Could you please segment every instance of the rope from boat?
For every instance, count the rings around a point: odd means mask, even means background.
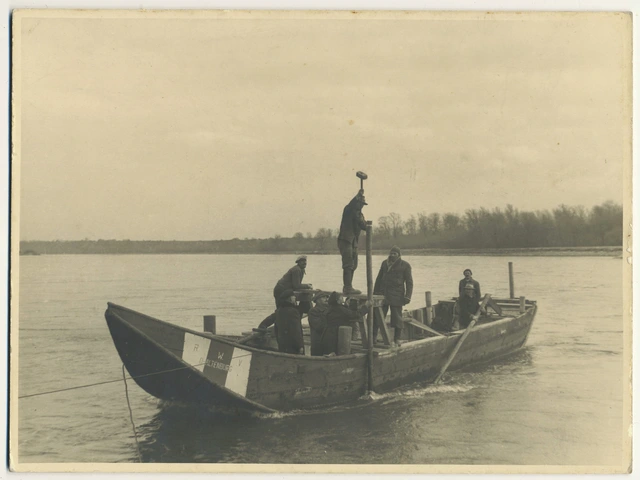
[[[133,432],[139,463],[142,463],[142,459],[139,446],[135,424],[133,418],[128,392],[127,382],[126,381],[125,366],[123,363],[122,368],[123,380],[125,389],[125,393],[130,416],[131,424],[132,424]]]
[[[22,395],[17,398],[21,399],[45,395],[78,389],[119,382],[122,380],[120,379],[116,379],[114,380],[110,380],[75,386],[65,388],[30,394]],[[137,379],[151,376],[158,375],[191,368],[192,367],[198,367],[207,364],[205,363],[198,364],[175,368],[136,376],[130,376],[127,378],[135,380]],[[252,354],[247,354],[235,357],[236,359],[249,356]]]
[[[85,388],[123,381],[120,378],[118,379],[99,382],[88,384],[81,385],[54,390],[37,393],[33,394],[22,395],[17,398],[21,399],[56,393],[72,390]],[[185,366],[166,370],[135,376],[136,377],[130,376],[127,378],[136,380],[135,379],[168,373],[181,370],[190,368],[191,366]],[[200,364],[194,365],[193,366],[194,367],[205,365],[204,363]]]

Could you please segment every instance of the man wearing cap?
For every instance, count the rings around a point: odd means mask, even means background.
[[[322,341],[322,337],[326,328],[326,314],[329,307],[327,301],[329,296],[329,292],[319,292],[314,297],[315,306],[308,311],[308,319],[310,330],[311,356],[319,356],[323,355]]]
[[[401,259],[401,254],[400,250],[397,246],[393,246],[390,251],[388,258],[383,261],[374,286],[374,295],[384,295],[384,300],[382,308],[385,317],[390,308],[391,312],[391,326],[394,327],[394,339],[393,344],[397,345],[401,337],[403,325],[402,316],[402,307],[411,301],[413,287],[413,283],[411,267],[409,263]],[[375,342],[377,336],[378,330],[377,322],[384,319],[380,319],[378,309],[375,309],[376,320],[373,327],[373,338]]]
[[[360,320],[361,316],[367,313],[370,304],[368,300],[361,306],[359,310],[352,310],[344,305],[344,299],[339,292],[332,292],[328,300],[328,309],[326,313],[326,327],[322,336],[321,345],[322,343],[322,355],[336,353],[338,345],[338,334],[340,326],[353,326]]]
[[[296,260],[296,265],[290,268],[277,283],[274,288],[273,293],[277,308],[279,305],[279,298],[281,297],[282,293],[288,290],[294,290],[308,289],[312,288],[310,284],[303,284],[302,280],[304,277],[307,264],[307,256],[301,254]]]
[[[477,281],[472,278],[472,271],[469,269],[465,269],[463,273],[464,277],[459,283],[459,296],[461,299],[464,295],[464,290],[467,284],[472,284],[475,294],[475,298],[479,301],[481,297],[480,285]]]
[[[463,294],[456,303],[456,307],[458,315],[458,321],[454,323],[453,329],[455,330],[459,328],[467,328],[473,316],[478,312],[480,305],[478,298],[474,295],[476,294],[474,286],[472,283],[467,283],[463,289]]]
[[[362,207],[367,205],[364,195],[364,191],[360,190],[356,196],[344,207],[337,241],[339,250],[342,258],[343,278],[343,293],[347,295],[350,294],[360,294],[361,291],[353,288],[352,284],[354,273],[357,268],[358,262],[358,242],[361,231],[366,231],[366,222],[362,212]]]

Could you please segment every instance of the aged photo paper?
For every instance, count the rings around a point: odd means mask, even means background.
[[[12,12],[9,467],[18,472],[314,473],[629,473],[631,468],[631,367],[632,15],[624,12],[219,11],[29,10]]]

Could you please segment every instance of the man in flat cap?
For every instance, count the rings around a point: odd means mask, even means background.
[[[366,222],[362,212],[362,207],[367,205],[364,195],[364,191],[360,190],[356,196],[344,207],[337,241],[339,250],[342,258],[343,278],[343,294],[348,295],[360,294],[361,291],[353,288],[352,284],[354,273],[357,268],[358,262],[358,242],[361,231],[366,231]]]
[[[391,312],[391,325],[394,329],[394,336],[393,345],[397,346],[401,337],[403,327],[402,314],[402,307],[410,302],[413,289],[413,283],[411,267],[409,263],[401,259],[401,253],[399,247],[393,246],[390,251],[388,258],[383,261],[374,286],[374,295],[384,295],[384,300],[382,308],[385,317],[390,308]],[[374,322],[373,331],[373,335],[374,343],[377,336],[378,330],[377,322]],[[375,309],[375,315],[379,319],[378,309]]]
[[[290,290],[299,290],[310,289],[313,287],[309,284],[303,284],[302,281],[304,277],[307,264],[307,255],[299,255],[296,260],[296,264],[287,271],[277,283],[274,288],[273,293],[277,308],[280,304],[280,298],[283,292]]]
[[[465,287],[469,284],[473,286],[474,294],[475,298],[479,301],[481,297],[481,293],[480,286],[479,282],[473,279],[471,269],[466,268],[463,273],[464,277],[459,283],[459,298],[465,297]]]

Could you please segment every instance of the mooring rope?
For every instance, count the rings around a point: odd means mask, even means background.
[[[72,390],[113,383],[120,382],[122,379],[116,379],[114,380],[110,380],[75,386],[65,388],[30,394],[22,395],[17,398],[21,399],[56,393]],[[127,377],[130,379],[136,379],[163,374],[199,366],[206,365],[206,361],[204,363],[175,368],[146,374]],[[247,354],[234,357],[237,359],[249,356],[252,354]]]
[[[131,424],[132,424],[133,432],[139,463],[142,463],[142,459],[139,446],[135,424],[133,418],[128,392],[127,382],[126,381],[125,366],[123,363],[122,368],[123,380],[125,389],[125,393],[130,416]]]
[[[62,392],[72,390],[85,388],[123,381],[120,378],[115,380],[111,380],[81,385],[54,390],[36,393],[32,394],[22,395],[18,397],[20,399],[44,395]],[[136,379],[150,376],[163,374],[190,368],[192,366],[190,365],[188,366],[181,367],[135,376],[129,376],[128,379]],[[205,364],[192,365],[194,367],[200,366]]]

